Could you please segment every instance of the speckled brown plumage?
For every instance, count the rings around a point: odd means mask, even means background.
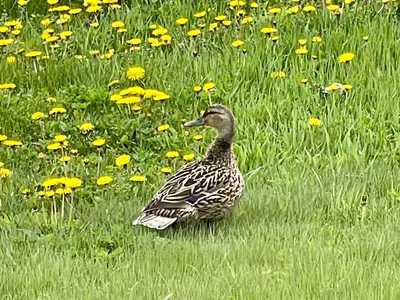
[[[241,173],[237,166],[232,149],[232,144],[234,132],[234,119],[232,114],[225,106],[215,105],[208,108],[201,118],[187,123],[191,127],[192,123],[217,127],[217,137],[212,145],[208,150],[204,159],[191,162],[181,168],[167,180],[163,186],[157,191],[150,202],[144,207],[141,215],[132,223],[135,225],[140,224],[151,228],[164,229],[176,221],[199,220],[215,220],[223,217],[232,210],[243,193],[244,187],[244,181]]]

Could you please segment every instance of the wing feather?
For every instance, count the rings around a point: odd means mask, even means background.
[[[222,186],[228,184],[229,178],[228,169],[225,173],[220,167],[214,165],[204,164],[200,161],[193,161],[180,169],[166,181],[164,185],[156,192],[152,199],[143,210],[146,212],[162,209],[184,209],[194,205],[203,198],[208,196],[217,190]]]

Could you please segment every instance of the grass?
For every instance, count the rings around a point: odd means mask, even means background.
[[[0,179],[0,294],[2,299],[230,299],[400,299],[400,233],[400,149],[398,85],[400,73],[398,2],[383,3],[368,1],[344,5],[342,13],[336,16],[318,1],[315,13],[278,14],[274,18],[267,10],[272,7],[288,8],[286,1],[260,2],[258,9],[245,8],[255,21],[244,25],[224,1],[139,1],[123,2],[120,10],[104,11],[92,15],[82,12],[63,25],[51,24],[57,35],[63,30],[73,31],[71,39],[55,50],[41,40],[42,26],[39,22],[48,17],[54,21],[58,14],[48,12],[48,3],[31,0],[23,9],[10,0],[0,3],[0,25],[11,19],[20,19],[24,27],[11,45],[0,47],[0,83],[14,83],[16,88],[0,90],[0,134],[23,143],[21,147],[0,146],[0,160],[11,173]],[[246,181],[245,195],[233,215],[218,223],[177,225],[160,233],[131,226],[131,222],[167,177],[159,171],[163,166],[175,170],[186,162],[181,157],[189,152],[201,158],[215,134],[209,129],[183,131],[182,120],[198,116],[210,103],[223,103],[231,108],[237,120],[235,154]],[[141,99],[139,112],[112,102],[109,97],[133,85],[156,89],[170,95],[168,100]],[[78,177],[83,183],[70,194],[39,198],[44,179],[59,176]],[[172,38],[171,45],[152,47],[147,41],[152,23],[164,26]],[[193,13],[208,9],[201,37],[192,40],[185,35],[188,30],[197,27]],[[211,33],[207,28],[216,14],[226,14],[233,24]],[[131,81],[125,76],[128,66],[140,66],[146,70],[143,80]],[[59,133],[67,136],[69,145],[52,152],[47,147]],[[335,82],[353,85],[348,92],[321,93],[322,89]],[[279,40],[277,44],[259,31],[264,27],[277,27]],[[195,93],[192,87],[212,81],[216,88],[210,92]],[[129,154],[132,161],[124,168],[115,166],[115,159],[122,154]],[[295,55],[299,38],[306,38],[308,53],[302,56]],[[140,49],[131,51],[125,41],[135,37],[142,39]],[[116,20],[123,21],[128,32],[121,34],[110,26]],[[351,51],[356,57],[349,63],[339,63],[338,56]],[[98,186],[95,181],[105,174],[114,178],[110,185]],[[94,132],[83,134],[78,126],[89,121],[94,125]],[[49,58],[31,59],[24,54],[37,49]],[[90,144],[96,138],[105,138],[107,143],[99,150]],[[66,108],[66,114],[51,116],[49,111],[56,106]],[[175,22],[181,16],[189,18],[188,26],[180,28]],[[129,182],[134,174],[146,175],[146,182]],[[237,39],[243,40],[245,52],[230,45]],[[173,159],[165,157],[168,151],[179,151],[180,157]],[[308,125],[309,117],[321,120],[321,126]],[[31,120],[34,112],[44,112],[43,120]],[[284,78],[271,78],[271,72],[285,71]],[[99,58],[110,49],[116,50],[110,59]],[[166,132],[156,132],[161,123],[171,126]],[[322,44],[312,43],[312,36],[321,36]],[[99,28],[93,28],[87,24],[99,20]],[[100,50],[99,56],[90,56],[89,50]],[[67,164],[59,160],[66,155],[72,158]],[[8,56],[16,56],[16,63],[6,62]],[[200,142],[192,139],[197,133],[204,137]],[[114,86],[107,86],[114,78],[121,82]],[[64,201],[65,217],[59,214]],[[73,55],[87,56],[82,62]],[[56,103],[45,101],[50,97],[56,98]],[[301,78],[308,78],[308,84],[300,83]],[[0,39],[12,37],[8,31]],[[83,7],[78,0],[72,7]]]

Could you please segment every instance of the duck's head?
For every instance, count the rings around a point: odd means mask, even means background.
[[[184,124],[185,127],[202,126],[210,126],[215,128],[217,132],[217,137],[225,140],[231,142],[234,135],[234,117],[231,111],[225,106],[221,104],[216,104],[208,107],[205,111],[203,115],[195,119]]]

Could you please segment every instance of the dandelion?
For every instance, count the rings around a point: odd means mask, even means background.
[[[193,136],[193,140],[198,141],[202,140],[203,138],[204,137],[200,134],[195,135]]]
[[[318,36],[314,36],[312,39],[312,42],[317,43],[321,43],[322,42],[322,38]]]
[[[162,124],[164,125],[159,125],[157,128],[157,130],[161,132],[166,131],[168,130],[170,126],[167,124]]]
[[[115,160],[116,166],[121,167],[125,166],[129,163],[131,158],[130,157],[129,155],[125,154],[123,154],[116,158],[116,162]]]
[[[118,28],[116,29],[120,28],[123,28],[125,26],[123,22],[121,21],[114,21],[113,23],[112,21],[112,27],[114,28]]]
[[[286,11],[287,14],[294,14],[298,12],[299,11],[299,7],[297,6],[291,6],[293,7],[289,7]]]
[[[135,175],[131,177],[130,176],[130,180],[134,182],[145,182],[147,180],[146,177],[147,176],[141,175]]]
[[[16,57],[14,56],[8,56],[6,59],[7,63],[15,63],[16,61]]]
[[[244,43],[244,41],[240,40],[235,40],[232,44],[233,47],[237,48],[241,47]]]
[[[355,55],[352,53],[350,52],[346,52],[348,53],[344,53],[340,55],[338,59],[339,59],[339,62],[349,62],[354,59]]]
[[[363,40],[366,41],[370,40],[369,39],[369,37],[367,36],[363,36]]]
[[[88,122],[86,122],[84,123],[79,126],[80,130],[84,133],[89,133],[87,132],[93,131],[94,127],[92,123]]]
[[[281,12],[281,9],[279,8],[271,8],[273,9],[269,9],[268,13],[270,14],[275,15]]]
[[[249,17],[251,16],[247,17],[246,17],[242,19],[241,24],[247,24],[253,22],[254,18],[253,20],[253,17]]]
[[[193,89],[193,91],[197,93],[201,91],[202,89],[202,87],[197,85],[198,86],[194,86]]]
[[[244,1],[238,0],[234,0],[229,2],[230,7],[234,8],[235,7],[240,7],[246,5],[246,2]]]
[[[66,194],[70,194],[71,192],[71,188],[67,187],[63,187],[65,188],[58,188],[56,191],[57,194],[61,195]]]
[[[322,125],[322,121],[320,119],[316,118],[311,118],[308,120],[308,124],[312,126],[318,126]]]
[[[101,52],[98,50],[90,50],[89,53],[90,55],[95,56],[99,54]]]
[[[93,6],[89,6],[86,10],[88,13],[92,13],[97,12],[100,10],[101,10],[101,6],[99,5],[91,5]]]
[[[3,145],[11,147],[17,147],[22,146],[22,143],[20,141],[10,140],[5,140],[4,142],[3,140]]]
[[[261,29],[261,32],[265,34],[272,34],[277,32],[278,30],[275,28],[269,27],[265,27]]]
[[[177,24],[182,26],[186,24],[188,21],[188,19],[186,18],[178,18],[176,21]]]
[[[257,2],[251,2],[250,7],[253,8],[258,8],[259,6]]]
[[[71,31],[62,31],[60,34],[61,39],[65,40],[66,39],[72,36],[73,34],[73,32]]]
[[[96,28],[100,25],[99,24],[98,22],[93,22],[89,24],[91,27]]]
[[[7,140],[7,136],[5,135],[0,135],[0,142]]]
[[[60,160],[61,161],[65,163],[68,163],[70,161],[71,157],[69,156],[62,156]]]
[[[92,142],[92,145],[98,147],[100,147],[104,145],[105,143],[105,139],[99,138],[101,139],[97,139]]]
[[[16,88],[16,85],[13,83],[3,83],[5,84],[0,84],[0,90],[7,89],[12,89]]]
[[[0,39],[0,46],[5,46],[9,45],[14,42],[14,39]]]
[[[55,193],[53,190],[49,190],[49,191],[44,192],[44,196],[48,198],[50,198],[54,197]]]
[[[232,23],[232,21],[226,20],[225,19],[222,23],[223,25],[227,27],[231,25]]]
[[[176,151],[169,151],[166,153],[166,157],[170,158],[174,158],[179,157],[179,153]]]
[[[37,193],[38,197],[40,197],[41,198],[45,196],[45,191],[40,191]]]
[[[192,161],[194,159],[195,155],[192,153],[184,155],[183,154],[183,159],[186,161]]]
[[[49,113],[50,115],[54,115],[66,113],[66,109],[61,107],[58,107],[51,109]]]
[[[157,92],[153,99],[156,101],[162,101],[166,100],[170,98],[170,96],[162,92]]]
[[[106,185],[112,182],[113,181],[112,177],[108,176],[102,176],[97,179],[97,185],[104,186],[102,185]]]
[[[297,55],[303,55],[307,53],[308,51],[307,50],[303,48],[298,48],[300,49],[296,49],[295,52]]]
[[[142,42],[141,39],[137,38],[134,38],[129,40],[126,42],[130,45],[138,45]]]
[[[171,168],[167,167],[162,167],[160,171],[165,174],[168,174],[172,172]]]
[[[70,178],[66,178],[65,185],[68,188],[75,189],[81,186],[82,185],[82,181],[78,178],[74,177]]]
[[[306,78],[301,78],[300,82],[304,84],[306,84],[308,81],[308,79]]]
[[[83,10],[80,8],[76,8],[74,9],[70,9],[69,12],[70,15],[74,15],[78,14]]]
[[[201,33],[200,29],[194,29],[192,30],[191,30],[186,34],[190,37],[195,37],[201,34]]]
[[[206,11],[200,11],[202,12],[195,13],[194,16],[196,18],[201,18],[205,16],[206,15]]]
[[[39,120],[43,118],[44,117],[44,113],[42,112],[34,112],[36,113],[32,114],[31,118],[33,119],[31,120]]]
[[[206,83],[203,85],[203,91],[207,92],[214,88],[215,87],[214,83],[210,82]]]
[[[270,76],[272,78],[284,78],[286,76],[285,72],[281,71],[274,71],[276,72],[272,72]]]
[[[308,5],[304,7],[303,10],[303,11],[308,12],[312,12],[316,11],[316,8],[312,5]]]
[[[348,84],[343,84],[343,88],[347,91],[351,90],[353,87],[352,85]]]
[[[10,174],[10,170],[6,168],[0,168],[0,176],[1,178],[5,178],[9,176]]]
[[[145,70],[143,68],[139,67],[129,67],[127,71],[127,75],[129,79],[133,80],[137,80],[143,78],[145,74]]]
[[[57,142],[58,143],[53,143],[48,145],[47,148],[49,150],[54,150],[52,151],[56,150],[61,149],[61,144]]]
[[[137,112],[141,110],[141,107],[137,105],[132,105],[131,107],[132,111]]]
[[[65,135],[56,135],[54,139],[55,142],[63,143],[64,142],[67,140],[67,136]]]

